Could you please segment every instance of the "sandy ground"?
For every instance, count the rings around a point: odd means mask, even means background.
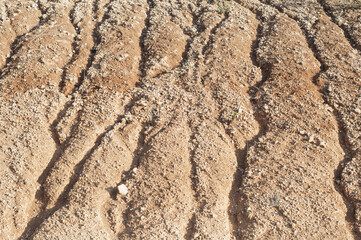
[[[281,1],[277,0],[190,1],[180,0],[9,0],[0,3],[0,239],[247,239],[324,239],[357,240],[361,238],[361,2],[340,0]]]

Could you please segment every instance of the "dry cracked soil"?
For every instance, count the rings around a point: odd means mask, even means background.
[[[0,0],[0,239],[34,240],[57,239],[322,239],[361,240],[361,3],[349,0],[323,0],[293,1],[269,0],[127,0]]]

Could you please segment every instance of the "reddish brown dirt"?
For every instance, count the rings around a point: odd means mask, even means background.
[[[270,0],[225,1],[145,0],[61,0],[17,1],[0,2],[0,215],[0,239],[273,239],[361,239],[361,4],[353,1],[315,0],[301,2]]]

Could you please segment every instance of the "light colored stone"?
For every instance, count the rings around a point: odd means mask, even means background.
[[[122,185],[118,185],[117,189],[118,189],[119,194],[123,196],[127,195],[128,191],[128,189],[126,185],[124,184],[120,184]]]

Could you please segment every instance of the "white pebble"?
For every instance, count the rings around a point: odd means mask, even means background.
[[[122,184],[117,187],[119,194],[122,194],[120,195],[124,196],[128,193],[128,189],[126,185],[124,184]]]

